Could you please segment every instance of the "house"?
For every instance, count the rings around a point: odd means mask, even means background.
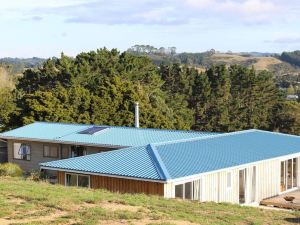
[[[178,198],[202,201],[227,202],[240,204],[257,203],[264,199],[299,188],[300,148],[300,137],[286,134],[256,130],[250,130],[221,134],[197,132],[103,126],[38,122],[17,129],[0,134],[1,138],[7,140],[8,146],[8,161],[16,163],[25,169],[35,169],[39,167],[46,173],[57,177],[57,182],[62,185],[95,188],[100,188],[123,193],[142,193],[158,195],[168,198]]]
[[[289,100],[293,100],[297,101],[299,98],[299,96],[297,95],[287,95],[286,99]]]
[[[76,124],[39,122],[31,124],[6,132],[0,134],[0,139],[7,141],[7,156],[8,162],[16,163],[24,170],[29,172],[35,170],[40,170],[39,163],[87,155],[102,152],[110,151],[130,147],[146,145],[152,143],[179,140],[183,139],[207,136],[213,135],[212,133],[185,131],[181,131],[154,129],[147,129],[131,127],[101,126]],[[55,177],[57,175],[51,174]]]
[[[257,130],[249,130],[237,132],[200,137],[158,143],[154,143],[80,157],[48,162],[39,164],[43,170],[52,170],[58,172],[58,183],[69,186],[78,186],[94,188],[104,188],[111,191],[153,194],[169,198],[178,198],[202,201],[227,202],[241,204],[258,203],[263,199],[296,189],[300,186],[299,178],[300,137],[296,136]]]

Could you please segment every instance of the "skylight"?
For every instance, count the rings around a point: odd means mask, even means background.
[[[79,132],[79,134],[83,134],[92,135],[99,132],[104,130],[108,128],[106,127],[101,127],[96,126],[89,128],[85,130]]]

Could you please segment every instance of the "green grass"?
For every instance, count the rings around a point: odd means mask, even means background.
[[[113,193],[102,190],[95,190],[80,188],[73,188],[57,185],[53,185],[43,182],[36,182],[19,178],[14,178],[0,177],[0,225],[4,221],[13,224],[25,224],[29,225],[44,224],[78,224],[86,225],[107,224],[142,224],[159,224],[163,225],[178,224],[198,224],[209,225],[216,224],[225,225],[229,224],[250,225],[269,224],[271,225],[292,224],[300,223],[300,213],[296,212],[265,210],[249,207],[242,207],[238,205],[228,204],[202,203],[165,199],[155,196],[148,196],[140,194],[134,195]]]

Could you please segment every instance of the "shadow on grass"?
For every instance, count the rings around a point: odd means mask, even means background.
[[[285,218],[284,220],[290,223],[300,224],[300,217],[296,218]]]

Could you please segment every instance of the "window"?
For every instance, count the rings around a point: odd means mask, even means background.
[[[72,157],[77,157],[86,155],[86,151],[85,147],[81,146],[71,146],[71,153]]]
[[[189,183],[185,183],[185,199],[187,199],[191,200],[192,198],[192,182],[187,182]]]
[[[70,157],[69,150],[69,146],[62,146],[61,151],[61,155],[62,159],[65,159]]]
[[[184,199],[183,198],[183,184],[179,184],[181,185],[176,185],[175,188],[175,197],[178,198]]]
[[[106,127],[102,127],[94,126],[92,127],[79,132],[79,134],[82,134],[93,135],[97,133],[106,129],[108,128]]]
[[[44,157],[54,158],[58,158],[58,148],[59,147],[55,146],[44,145],[43,154]]]
[[[77,186],[77,175],[73,174],[67,174],[66,177],[67,179],[66,186]]]
[[[232,172],[227,172],[227,187],[228,189],[232,188]]]
[[[78,186],[81,187],[89,187],[89,176],[84,176],[78,175]]]
[[[30,160],[30,156],[31,152],[30,145],[22,143],[14,143],[13,146],[13,155],[14,159],[27,160],[29,161]]]
[[[191,200],[193,197],[193,186],[192,182],[186,182],[188,183],[177,185],[175,187],[175,196],[176,198],[187,199]]]
[[[72,186],[85,187],[89,187],[90,185],[90,177],[86,175],[70,174],[66,174],[66,186]]]

